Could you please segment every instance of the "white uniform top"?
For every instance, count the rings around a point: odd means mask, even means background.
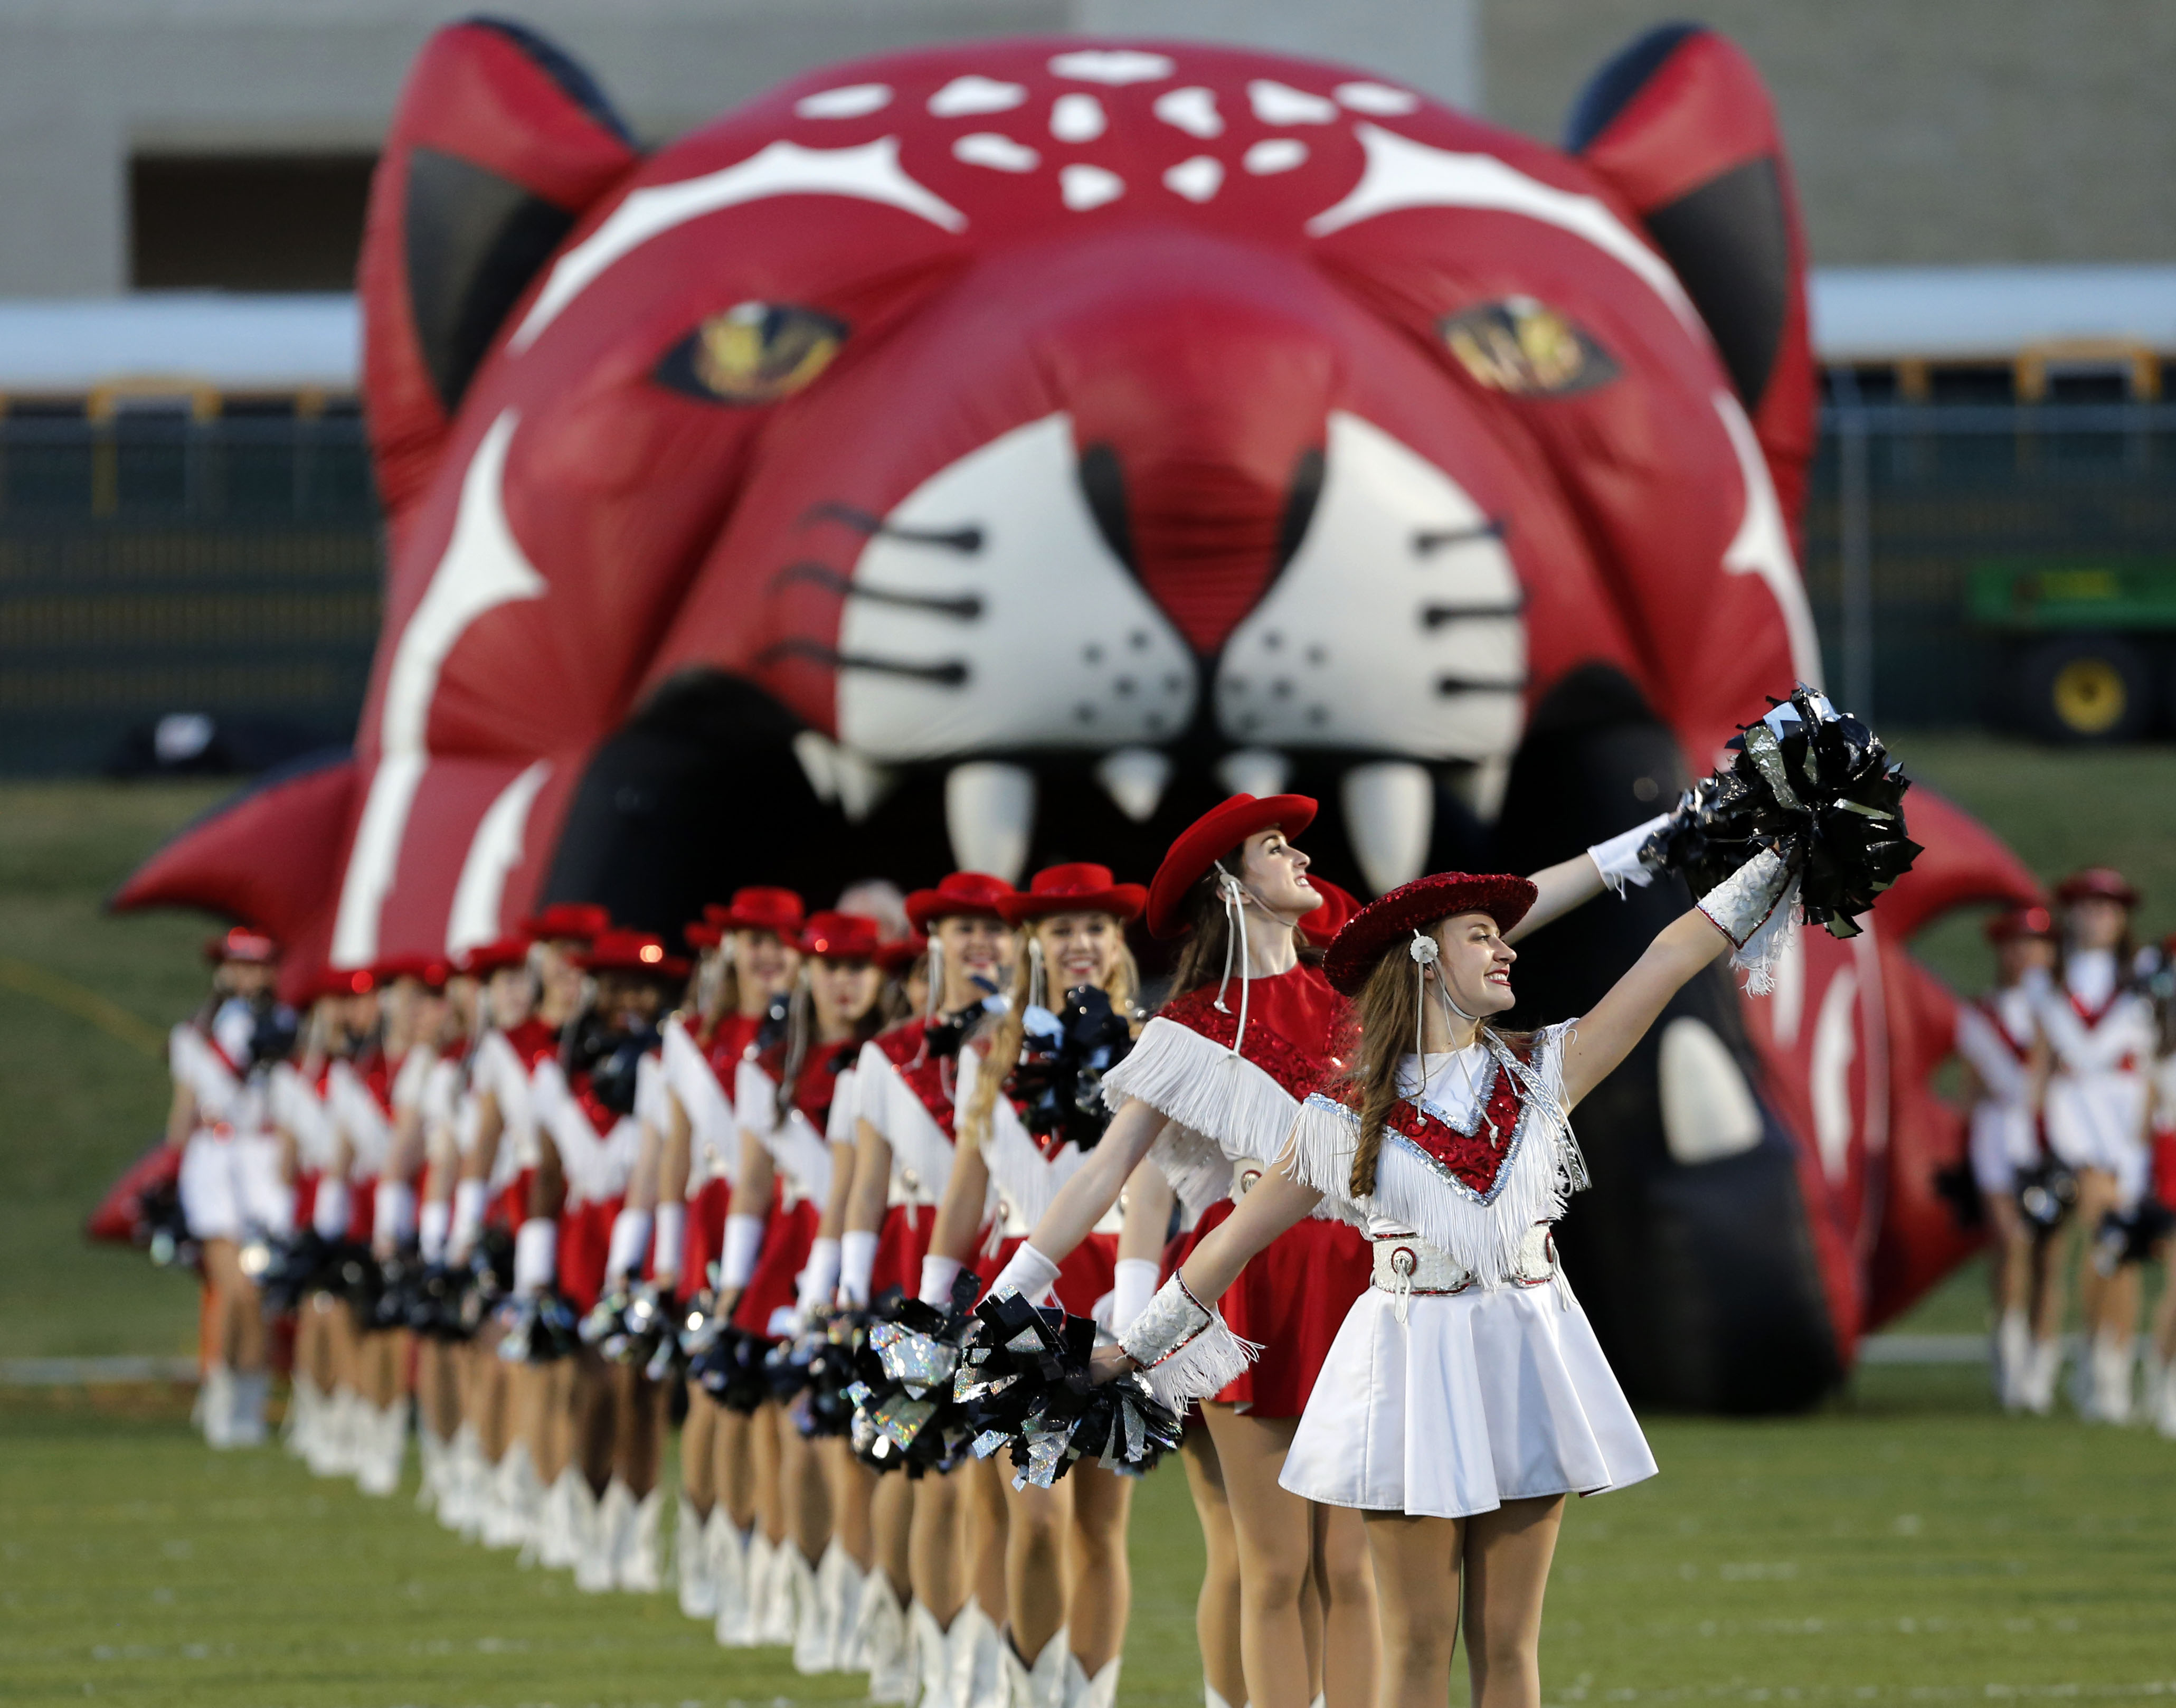
[[[2036,1008],[2054,1059],[2044,1104],[2050,1148],[2072,1167],[2096,1167],[2116,1175],[2126,1206],[2145,1183],[2146,1065],[2151,1061],[2157,1040],[2150,1003],[2141,992],[2118,990],[2118,968],[2113,950],[2075,952],[2066,962],[2066,989],[2043,987]]]
[[[2013,1185],[2017,1171],[2032,1167],[2039,1150],[2028,1057],[2038,1033],[2034,988],[2021,984],[1992,993],[1983,1003],[1962,1005],[1957,1017],[1956,1047],[1979,1078],[1984,1093],[1974,1104],[1970,1118],[1970,1152],[1976,1181],[1983,1193],[1999,1193]]]
[[[494,1187],[509,1183],[525,1168],[535,1168],[540,1157],[532,1075],[503,1033],[495,1030],[486,1033],[476,1046],[476,1060],[471,1080],[471,1104],[487,1091],[493,1098],[502,1122],[501,1140],[492,1176]],[[481,1134],[471,1131],[470,1143]]]
[[[640,1149],[640,1122],[636,1113],[617,1116],[607,1131],[600,1133],[580,1101],[574,1095],[557,1058],[547,1058],[537,1064],[533,1080],[534,1104],[540,1127],[550,1134],[557,1147],[566,1183],[568,1207],[610,1199],[623,1194]],[[637,1107],[643,1102],[642,1074],[638,1070]]]
[[[441,1055],[435,1059],[424,1084],[420,1101],[427,1160],[433,1167],[445,1168],[473,1147],[476,1123],[473,1098],[469,1096],[465,1058],[458,1055]]]
[[[887,1205],[935,1205],[942,1201],[949,1178],[954,1153],[953,1142],[877,1042],[865,1043],[856,1064],[855,1094],[859,1118],[866,1120],[885,1139],[891,1153],[891,1177]],[[955,1108],[961,1100],[955,1080]]]
[[[306,1172],[322,1172],[333,1166],[338,1134],[324,1097],[295,1063],[283,1061],[274,1067],[268,1085],[269,1112],[272,1122],[294,1139],[300,1167]]]
[[[734,1181],[738,1164],[738,1128],[731,1088],[721,1084],[705,1053],[677,1014],[669,1018],[663,1027],[661,1060],[664,1083],[687,1117],[690,1131],[690,1151],[686,1195],[691,1201],[705,1184],[713,1180]]]
[[[1025,1237],[1089,1155],[1069,1140],[1049,1153],[1026,1127],[1009,1098],[1001,1091],[993,1102],[989,1129],[982,1140],[981,1153],[990,1178],[983,1216],[1000,1237]],[[957,1105],[964,1112],[976,1096],[986,1047],[976,1042],[963,1047],[960,1055]],[[1115,1200],[1095,1226],[1093,1232],[1115,1235],[1123,1229],[1123,1210]]]
[[[248,1005],[230,998],[215,1011],[207,1033],[188,1023],[173,1026],[169,1036],[169,1066],[173,1079],[193,1091],[199,1130],[259,1131],[268,1123],[264,1085],[248,1075],[251,1047],[255,1036],[255,1016]]]
[[[790,1107],[782,1121],[777,1115],[777,1082],[755,1061],[744,1060],[738,1069],[734,1101],[743,1128],[755,1136],[772,1157],[784,1186],[787,1206],[808,1199],[821,1206],[828,1202],[832,1183],[832,1162],[828,1140],[798,1107]],[[840,1095],[835,1089],[835,1109]]]
[[[351,1061],[343,1059],[334,1062],[328,1078],[326,1102],[336,1131],[347,1141],[351,1156],[350,1179],[362,1179],[378,1176],[386,1160],[392,1140],[391,1119]]]

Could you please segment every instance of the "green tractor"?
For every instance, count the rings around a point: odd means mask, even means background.
[[[2011,642],[2005,679],[2026,729],[2047,740],[2108,743],[2139,740],[2166,720],[2176,719],[2176,558],[2109,558],[2052,563],[2046,559],[1994,561],[1972,566],[1968,584],[1967,611],[1973,625],[2005,635]]]

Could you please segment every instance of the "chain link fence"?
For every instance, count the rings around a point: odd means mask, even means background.
[[[263,417],[125,411],[105,421],[25,413],[0,416],[0,773],[83,775],[149,762],[160,719],[211,718],[239,743],[232,755],[243,767],[352,736],[379,620],[383,547],[361,421],[353,412]],[[2064,681],[2051,655],[2097,646],[2129,673],[2127,723],[2090,733],[2135,734],[2176,718],[2176,405],[1854,405],[1846,398],[1825,409],[1809,509],[1805,571],[1832,689],[1891,727],[1967,726],[2032,714]],[[2069,574],[2071,590],[2102,585],[2075,572],[2121,569],[2125,589],[2168,587],[2168,628],[2135,596],[2109,604],[2099,623],[2091,598],[2057,608],[2029,597],[2034,575]],[[1974,574],[2016,579],[2017,599],[1973,603]]]

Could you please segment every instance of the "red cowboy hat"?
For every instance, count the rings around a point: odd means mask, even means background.
[[[377,983],[384,987],[403,977],[416,979],[434,991],[443,990],[453,969],[445,959],[422,955],[386,956],[371,968]]]
[[[1319,804],[1313,798],[1293,794],[1260,797],[1238,793],[1203,815],[1176,838],[1150,883],[1145,919],[1151,935],[1162,939],[1183,935],[1191,927],[1183,911],[1189,893],[1215,862],[1253,835],[1271,829],[1281,829],[1289,839],[1300,835],[1315,817]]]
[[[835,960],[874,960],[883,946],[877,922],[864,916],[828,910],[810,915],[798,938],[797,946],[803,954]]]
[[[905,898],[905,910],[910,922],[917,931],[926,933],[933,922],[949,917],[978,917],[1003,920],[1002,903],[1018,893],[1003,879],[982,873],[958,872],[946,876],[935,888],[915,890]]]
[[[1049,867],[1034,874],[1027,890],[1015,892],[999,900],[998,910],[1004,921],[1016,927],[1033,920],[1060,913],[1096,911],[1111,914],[1123,923],[1140,916],[1147,895],[1143,885],[1117,883],[1108,867],[1090,862],[1074,862]]]
[[[609,914],[603,906],[595,904],[559,902],[552,904],[520,924],[520,932],[533,940],[589,942],[610,929]]]
[[[2025,938],[2052,939],[2056,933],[2052,917],[2048,908],[2036,904],[2010,908],[1990,917],[1983,927],[1988,941],[1995,944]]]
[[[204,951],[205,960],[215,964],[234,962],[252,965],[275,965],[280,960],[281,951],[278,942],[269,935],[246,927],[237,926],[206,941]]]
[[[687,960],[669,955],[661,938],[654,934],[626,929],[609,929],[599,934],[588,948],[573,956],[576,965],[587,971],[625,971],[647,974],[666,979],[685,979],[690,968]]]
[[[299,1004],[309,1004],[325,998],[341,998],[370,993],[378,988],[378,982],[371,970],[360,968],[342,969],[327,968],[305,986],[298,999]]]
[[[789,939],[799,933],[806,919],[806,907],[802,896],[789,889],[771,886],[750,886],[736,890],[728,904],[710,904],[704,908],[704,922],[721,933],[738,930],[768,930]]]
[[[684,941],[692,949],[706,951],[720,948],[726,932],[718,926],[699,921],[689,923],[683,927],[682,934]]]
[[[1537,888],[1529,879],[1517,875],[1444,873],[1426,876],[1390,890],[1363,908],[1341,928],[1323,961],[1323,974],[1334,988],[1349,996],[1356,994],[1383,953],[1409,940],[1413,933],[1448,917],[1471,912],[1486,913],[1493,919],[1499,931],[1508,932],[1525,916],[1537,898]]]
[[[1299,920],[1299,928],[1314,946],[1326,949],[1343,927],[1360,911],[1363,904],[1348,891],[1310,872],[1308,883],[1325,898],[1321,906]]]
[[[2056,891],[2057,900],[2065,905],[2088,899],[2108,900],[2128,908],[2135,907],[2140,899],[2139,892],[2113,868],[2091,867],[2079,871],[2064,880]]]
[[[896,976],[903,973],[927,955],[929,942],[926,936],[917,933],[879,944],[876,959],[888,974]]]
[[[453,959],[455,971],[477,978],[487,978],[498,971],[525,966],[531,946],[527,938],[519,935],[511,935],[464,949]]]

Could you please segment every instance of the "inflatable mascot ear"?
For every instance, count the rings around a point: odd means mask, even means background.
[[[550,43],[513,22],[475,19],[438,32],[413,65],[372,185],[358,284],[365,313],[365,387],[379,488],[396,541],[409,509],[429,482],[452,418],[501,325],[579,217],[639,162],[633,137],[587,73]]]
[[[1765,454],[1783,514],[1797,533],[1814,435],[1815,377],[1803,281],[1808,260],[1802,223],[1774,107],[1755,68],[1738,47],[1702,25],[1662,25],[1633,41],[1597,72],[1573,109],[1564,144],[1627,199],[1673,269],[1705,322]]]

